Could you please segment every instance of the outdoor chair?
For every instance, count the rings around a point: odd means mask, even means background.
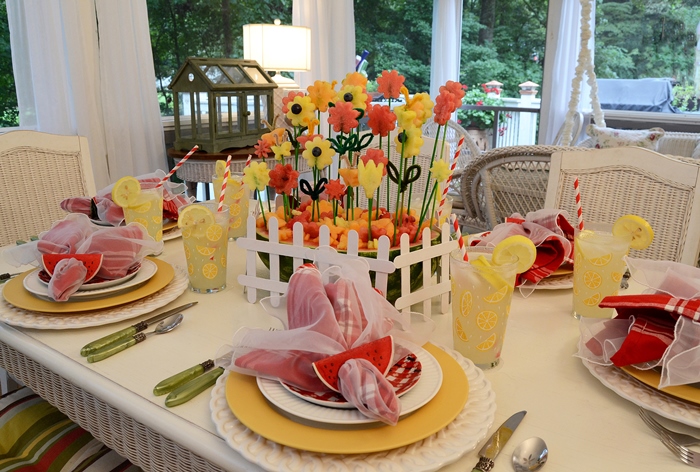
[[[64,136],[32,131],[14,131],[0,135],[0,222],[0,245],[12,244],[19,240],[26,240],[50,228],[53,222],[63,218],[66,214],[60,207],[60,203],[64,198],[76,196],[94,196],[96,191],[87,138],[78,136]]]
[[[661,154],[673,156],[688,157],[700,157],[700,133],[676,132],[672,132],[666,131],[663,136],[659,139],[655,151]],[[593,138],[589,137],[580,142],[577,146],[589,148],[593,146]]]
[[[630,256],[658,260],[667,260],[697,265],[700,249],[700,160],[667,156],[650,150],[637,147],[619,147],[588,151],[577,149],[565,150],[552,154],[549,183],[546,196],[545,207],[567,210],[572,217],[576,218],[574,179],[578,176],[584,221],[614,223],[618,217],[628,214],[638,215],[649,222],[655,233],[654,241],[649,248],[641,251],[632,250]]]
[[[504,222],[505,218],[516,212],[524,216],[529,212],[544,208],[551,157],[552,153],[564,150],[572,150],[577,148],[558,146],[525,145],[497,148],[487,151],[469,164],[462,174],[461,191],[468,222],[465,228],[468,232],[479,232],[492,229],[495,225]]]

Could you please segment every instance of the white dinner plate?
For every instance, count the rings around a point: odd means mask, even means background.
[[[138,263],[131,267],[125,276],[117,279],[107,280],[96,277],[90,281],[83,284],[78,290],[78,292],[95,290],[96,289],[100,289],[122,284],[135,277],[141,268],[141,263]],[[45,270],[36,271],[40,281],[47,286],[51,278]],[[92,280],[102,280],[96,283]]]
[[[120,292],[135,288],[148,281],[157,272],[157,264],[145,258],[141,263],[141,267],[134,277],[127,280],[123,283],[119,285],[114,285],[99,289],[74,292],[69,301],[82,301],[102,298],[113,295]],[[23,285],[26,290],[36,296],[42,299],[53,301],[49,296],[48,287],[45,283],[40,280],[37,270],[28,275],[23,281]]]
[[[418,383],[422,375],[422,367],[421,363],[417,358],[416,354],[410,353],[394,364],[389,370],[386,377],[390,384],[394,387],[397,397],[403,396],[415,387]],[[312,392],[283,383],[281,384],[292,394],[306,401],[326,407],[332,408],[351,409],[355,407],[349,402],[338,392],[334,392],[330,390],[323,392]]]
[[[257,382],[260,390],[267,400],[283,412],[298,418],[314,422],[338,425],[353,425],[377,423],[375,419],[368,418],[355,408],[347,409],[329,408],[311,403],[289,392],[280,382],[267,379],[258,378]],[[416,353],[418,359],[422,365],[421,379],[414,388],[399,399],[401,406],[401,416],[411,413],[429,402],[438,392],[442,383],[442,370],[436,359],[423,348],[419,348]]]

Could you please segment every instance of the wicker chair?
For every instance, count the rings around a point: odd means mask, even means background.
[[[672,132],[667,131],[659,140],[655,151],[661,154],[673,156],[690,157],[692,156],[696,146],[700,145],[700,133]],[[593,138],[589,137],[579,143],[578,146],[589,148],[593,146]]]
[[[566,210],[572,215],[576,214],[575,196],[573,184],[575,176],[579,178],[584,221],[613,223],[618,217],[627,214],[636,214],[646,219],[655,230],[655,238],[650,247],[642,251],[632,251],[632,257],[681,262],[696,266],[700,249],[700,161],[692,159],[671,157],[638,147],[621,147],[595,150],[586,152],[579,149],[553,153],[551,160],[550,176],[545,204],[545,208],[558,208]]]
[[[573,116],[572,126],[571,143],[576,143],[582,130],[583,122],[583,114],[580,112],[576,112]],[[561,145],[563,140],[563,135],[566,124],[565,122],[560,128],[558,132],[553,141],[552,145]]]
[[[549,171],[550,156],[555,152],[565,150],[572,150],[577,148],[555,146],[527,145],[496,148],[484,153],[467,167],[462,174],[462,197],[469,222],[464,227],[469,232],[478,232],[491,229],[513,213],[517,212],[523,215],[544,207]]]
[[[12,244],[19,239],[26,239],[50,228],[53,222],[64,217],[66,213],[58,206],[64,198],[74,196],[90,196],[96,193],[87,139],[79,136],[62,136],[32,131],[12,131],[0,136],[0,222],[0,245]]]

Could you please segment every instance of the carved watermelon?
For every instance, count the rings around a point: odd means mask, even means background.
[[[329,388],[334,391],[339,392],[338,383],[338,374],[341,367],[347,360],[359,358],[368,360],[385,376],[386,376],[392,364],[392,360],[394,351],[393,336],[387,336],[315,362],[312,364],[316,374],[323,383]]]
[[[103,259],[103,254],[42,254],[42,263],[46,272],[52,277],[56,265],[60,260],[74,258],[78,260],[86,267],[87,271],[85,282],[89,281],[97,274],[101,267]]]

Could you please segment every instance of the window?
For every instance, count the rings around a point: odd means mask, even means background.
[[[13,71],[8,22],[6,7],[6,2],[3,0],[0,3],[0,127],[14,127],[19,126],[19,115]]]

